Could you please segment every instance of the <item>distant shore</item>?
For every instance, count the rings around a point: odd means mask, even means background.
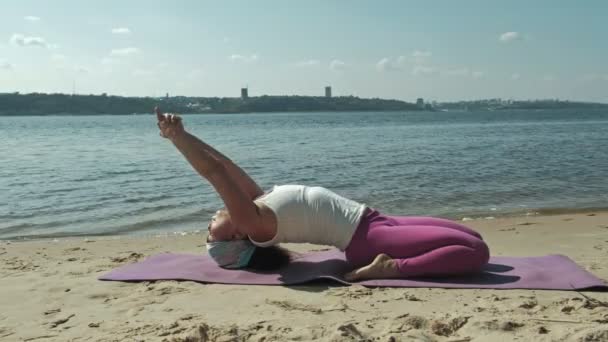
[[[185,96],[163,97],[126,97],[103,94],[94,95],[42,94],[1,93],[0,98],[0,116],[68,115],[88,115],[149,113],[157,105],[170,112],[199,114],[212,113],[262,113],[285,112],[331,112],[396,111],[478,111],[564,109],[608,109],[608,104],[588,102],[557,100],[511,100],[493,99],[469,101],[441,102],[424,102],[423,98],[414,103],[394,99],[362,98],[351,96],[324,97],[318,96],[262,96],[241,98],[231,97],[189,97]]]

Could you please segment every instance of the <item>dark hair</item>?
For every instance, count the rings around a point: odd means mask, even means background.
[[[281,247],[277,246],[272,246],[268,247],[256,247],[247,267],[251,269],[262,271],[271,271],[276,270],[282,267],[287,265],[291,259],[291,255],[289,251]]]

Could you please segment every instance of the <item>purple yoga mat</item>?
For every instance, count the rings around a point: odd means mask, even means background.
[[[220,268],[206,255],[178,254],[167,253],[152,256],[140,262],[120,267],[100,277],[100,280],[130,281],[159,280],[188,280],[206,283],[241,284],[258,285],[294,285],[321,279],[330,279],[343,284],[352,284],[343,280],[343,274],[350,270],[344,258],[344,254],[337,250],[300,254],[287,266],[275,272],[259,272],[247,270],[229,270]],[[481,273],[466,276],[434,278],[368,280],[356,283],[366,286],[375,287],[418,287],[463,288],[520,289],[575,290],[587,290],[608,291],[608,285],[602,280],[587,272],[566,256],[560,255],[549,255],[538,257],[493,257]]]

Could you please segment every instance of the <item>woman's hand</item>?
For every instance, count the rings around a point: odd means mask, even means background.
[[[182,119],[178,115],[167,113],[162,114],[158,107],[155,107],[155,111],[157,115],[158,122],[157,124],[160,130],[160,135],[165,138],[172,140],[184,134],[185,131],[182,123]]]

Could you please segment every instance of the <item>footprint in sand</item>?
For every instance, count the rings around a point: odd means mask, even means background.
[[[410,327],[414,329],[422,329],[427,327],[429,323],[427,319],[421,316],[417,316],[413,315],[414,316],[409,316],[405,318],[404,323]]]
[[[531,309],[537,306],[538,304],[537,300],[535,299],[530,299],[526,300],[521,304],[517,307],[527,309]]]
[[[562,219],[562,221],[571,221],[575,219],[572,218],[566,218]]]
[[[43,315],[50,315],[55,314],[61,312],[61,309],[59,308],[55,309],[46,310]]]
[[[0,338],[8,337],[9,336],[14,334],[15,333],[14,330],[11,329],[6,327],[0,327]]]
[[[63,250],[63,254],[70,254],[74,252],[81,251],[86,251],[86,249],[84,248],[78,247],[74,247],[72,248],[68,248]]]
[[[484,329],[495,331],[513,331],[525,325],[522,323],[508,320],[500,322],[500,321],[495,319],[490,321],[476,322],[474,325]]]
[[[352,323],[347,324],[339,325],[337,328],[337,334],[342,338],[338,340],[343,340],[366,341],[372,341],[368,338]]]
[[[517,225],[522,226],[526,226],[539,224],[536,222],[522,222],[524,223],[520,223]]]
[[[359,285],[352,285],[354,286],[330,289],[327,293],[328,295],[353,299],[359,299],[359,298],[371,296],[373,293],[372,289]]]
[[[67,316],[65,316],[63,317],[50,322],[49,326],[51,327],[49,328],[54,328],[59,326],[68,322],[71,318],[76,316],[75,314],[71,314]]]
[[[284,310],[289,311],[305,311],[310,312],[316,314],[320,314],[324,311],[322,309],[313,306],[300,304],[288,301],[266,300],[266,303],[272,305],[276,306]]]
[[[145,256],[143,254],[134,252],[130,252],[131,253],[125,256],[113,257],[110,260],[115,263],[136,262]],[[128,253],[130,253],[129,252],[125,252]]]
[[[468,322],[470,316],[460,316],[452,319],[448,321],[444,320],[436,320],[431,323],[431,330],[435,335],[444,336],[450,336],[457,332],[461,328]]]
[[[584,330],[580,332],[575,335],[573,340],[580,341],[608,341],[608,328],[604,327],[594,328]]]

